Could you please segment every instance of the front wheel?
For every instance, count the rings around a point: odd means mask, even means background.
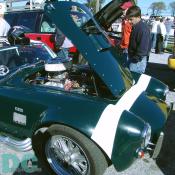
[[[108,166],[107,160],[104,155],[98,147],[89,139],[85,136],[79,132],[69,127],[57,124],[50,126],[43,134],[42,129],[37,130],[34,135],[32,140],[33,148],[39,160],[43,166],[47,170],[49,174],[70,175],[102,175]]]

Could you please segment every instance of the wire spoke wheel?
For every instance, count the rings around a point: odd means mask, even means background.
[[[58,124],[54,124],[48,127],[39,128],[34,134],[32,138],[32,143],[35,154],[40,162],[43,169],[45,169],[48,174],[57,175],[102,175],[108,166],[108,162],[104,154],[90,138],[76,130],[67,126],[62,125]]]
[[[73,174],[82,175],[86,175],[88,171],[89,165],[89,163],[87,157],[85,153],[78,143],[67,137],[60,135],[55,135],[50,138],[46,144],[45,151],[47,159],[50,165],[55,172],[55,173],[59,174],[61,173],[65,175],[66,174],[68,173],[65,172],[70,172],[67,174]]]

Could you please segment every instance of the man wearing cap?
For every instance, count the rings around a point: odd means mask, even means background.
[[[147,59],[149,56],[150,51],[151,47],[151,40],[149,27],[141,20],[141,11],[139,7],[137,6],[133,6],[129,8],[126,13],[126,18],[128,19],[132,26],[132,32],[131,32],[128,50],[129,67],[130,71],[136,72],[139,73],[144,73],[146,68],[147,63]]]
[[[6,10],[6,5],[4,3],[0,3],[0,37],[7,36],[7,34],[10,28],[10,26],[6,21],[4,18],[4,14]]]

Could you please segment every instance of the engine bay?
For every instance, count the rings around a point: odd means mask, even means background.
[[[88,65],[72,65],[71,67],[64,69],[62,67],[61,71],[49,71],[45,69],[43,71],[43,69],[37,72],[30,76],[26,79],[26,82],[30,84],[44,86],[51,87],[59,89],[66,91],[73,92],[90,95],[95,96],[101,96],[105,97],[105,96],[109,98],[110,92],[98,76],[92,71]]]

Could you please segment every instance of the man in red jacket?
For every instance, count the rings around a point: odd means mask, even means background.
[[[123,14],[124,17],[122,21],[122,37],[120,45],[120,48],[123,49],[124,65],[124,66],[128,66],[128,49],[130,37],[131,32],[132,28],[132,27],[128,20],[126,19],[125,18],[126,13],[129,7],[130,8],[132,6],[133,6],[131,2],[127,2],[125,3],[120,7],[124,10],[125,10]]]

